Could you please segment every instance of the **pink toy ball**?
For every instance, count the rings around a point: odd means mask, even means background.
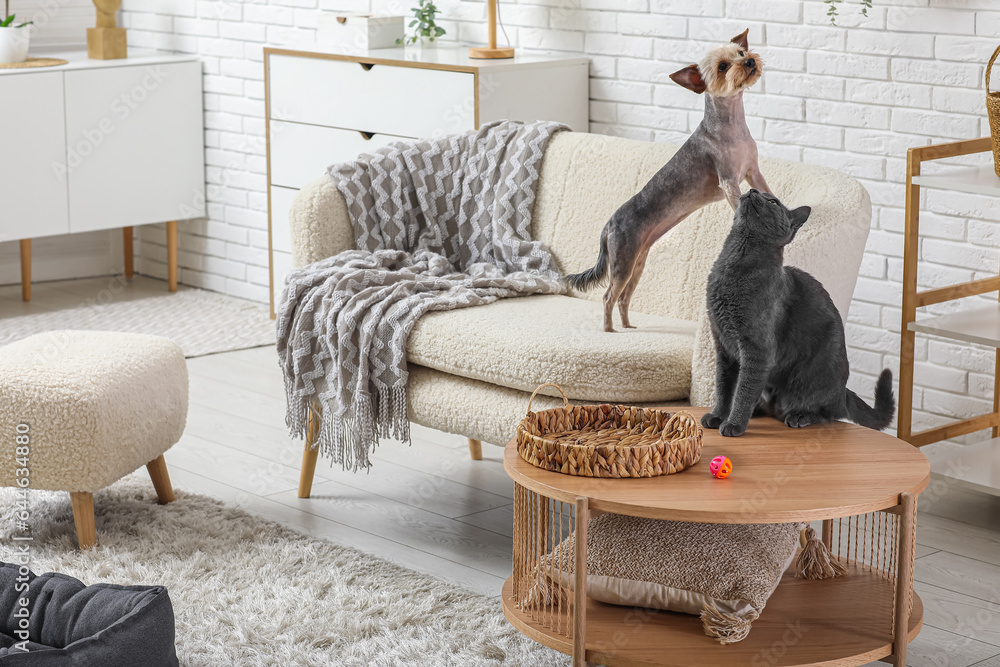
[[[733,467],[731,460],[724,456],[716,456],[710,463],[710,471],[713,476],[719,479],[724,479],[731,474]]]

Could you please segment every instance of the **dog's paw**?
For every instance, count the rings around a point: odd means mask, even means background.
[[[725,437],[738,437],[743,435],[746,430],[746,425],[742,425],[727,421],[719,427],[720,434]]]
[[[706,428],[715,429],[719,427],[722,423],[722,419],[718,416],[712,413],[707,413],[702,417],[701,422],[702,426]]]
[[[786,415],[784,419],[786,426],[793,428],[801,428],[809,426],[817,422],[812,416],[801,413],[791,413]]]

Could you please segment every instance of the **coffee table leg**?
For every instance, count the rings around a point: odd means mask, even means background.
[[[827,519],[822,521],[822,541],[828,548],[832,548],[833,542],[833,519]]]
[[[908,639],[908,628],[912,602],[911,595],[913,580],[916,501],[914,494],[908,492],[901,494],[899,543],[898,547],[899,559],[897,570],[896,591],[894,648],[892,660],[895,667],[906,667],[906,658]]]
[[[574,606],[573,667],[586,667],[586,613],[587,591],[587,534],[589,514],[589,503],[587,497],[577,497],[576,502],[575,551],[574,582]]]

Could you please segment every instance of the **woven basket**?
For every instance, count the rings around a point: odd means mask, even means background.
[[[537,388],[529,401],[528,414],[516,427],[517,450],[523,459],[537,467],[570,475],[605,478],[628,478],[651,477],[679,472],[698,462],[702,452],[702,430],[697,420],[687,412],[670,413],[662,410],[624,406],[600,405],[572,406],[564,393],[556,384],[546,383]],[[532,412],[531,405],[538,392],[547,385],[556,388],[564,399],[564,407]]]
[[[990,82],[991,72],[994,62],[1000,53],[1000,46],[998,46],[990,59],[985,75],[986,103],[990,125],[994,160],[995,173],[1000,177],[1000,92],[990,92]]]

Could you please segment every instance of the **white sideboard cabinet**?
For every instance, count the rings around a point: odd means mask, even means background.
[[[55,67],[0,70],[0,240],[21,240],[22,297],[30,299],[31,238],[115,228],[123,228],[125,276],[132,277],[132,227],[138,225],[167,222],[168,289],[177,290],[177,220],[205,215],[205,176],[201,62],[196,57],[134,53],[124,60],[89,60],[84,52],[52,54],[69,62]]]
[[[437,136],[477,129],[484,123],[500,119],[561,121],[577,131],[589,130],[589,59],[563,55],[524,55],[502,60],[476,60],[468,58],[468,47],[441,47],[425,51],[400,48],[376,49],[350,55],[314,48],[303,50],[264,48],[267,140],[271,290],[272,317],[292,263],[287,211],[298,188],[323,175],[327,167],[396,141]]]

